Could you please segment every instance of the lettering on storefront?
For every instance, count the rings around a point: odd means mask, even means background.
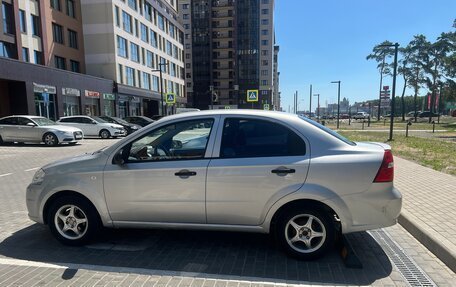
[[[45,93],[52,94],[56,94],[56,88],[55,86],[51,86],[42,84],[33,83],[33,88],[34,92],[39,93]]]
[[[67,96],[73,96],[80,97],[80,90],[72,88],[62,88],[62,95]]]
[[[100,98],[100,93],[98,92],[85,90],[85,97],[92,98],[98,98],[96,99]]]

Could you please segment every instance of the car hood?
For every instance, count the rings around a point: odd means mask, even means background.
[[[108,127],[121,128],[119,129],[123,128],[123,126],[118,124],[112,123],[99,123],[100,126]]]
[[[50,129],[53,129],[58,131],[71,132],[82,132],[81,129],[74,127],[70,126],[58,125],[52,125],[48,126],[42,126],[42,127]]]
[[[53,162],[42,167],[42,168],[47,174],[60,173],[64,174],[69,173],[89,170],[94,166],[98,166],[99,163],[104,163],[106,159],[107,155],[101,151],[91,153],[87,153],[82,155],[71,157],[66,158]]]

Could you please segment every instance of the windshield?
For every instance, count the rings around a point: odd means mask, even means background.
[[[106,121],[101,118],[96,116],[92,116],[91,118],[96,121],[100,123],[107,123],[107,121]]]
[[[308,123],[312,124],[313,126],[317,127],[331,135],[346,143],[350,145],[356,145],[355,143],[349,140],[328,127],[324,126],[319,123],[312,120],[308,118],[303,116],[299,116],[299,118],[300,118]]]
[[[112,117],[112,119],[113,119],[120,124],[129,125],[129,123],[122,119],[117,117]]]
[[[49,119],[45,118],[32,118],[33,121],[39,126],[48,126],[55,125],[57,124],[53,121]]]

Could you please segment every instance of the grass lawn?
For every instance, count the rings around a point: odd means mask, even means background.
[[[393,142],[387,142],[388,137],[388,133],[378,132],[358,132],[345,130],[338,132],[342,135],[353,141],[366,141],[385,142],[392,146],[393,154],[397,155],[403,158],[414,161],[422,165],[427,166],[435,170],[454,175],[456,176],[456,143],[448,142],[432,138],[406,137],[402,135],[395,135]]]

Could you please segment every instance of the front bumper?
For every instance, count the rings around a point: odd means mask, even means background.
[[[41,193],[42,189],[42,185],[31,184],[27,187],[26,192],[26,204],[29,218],[34,221],[42,224],[44,223],[43,216],[40,212],[40,203],[39,196]]]

